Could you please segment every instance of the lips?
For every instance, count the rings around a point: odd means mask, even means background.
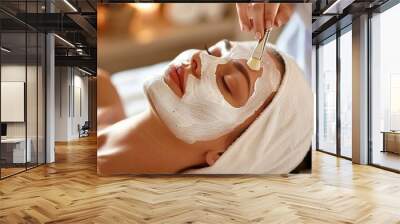
[[[183,70],[182,66],[176,67],[178,66],[171,65],[168,70],[168,74],[170,78],[176,85],[180,90],[183,95],[184,92],[184,68]]]
[[[167,83],[172,90],[180,97],[184,95],[186,86],[186,82],[189,75],[193,75],[197,78],[200,79],[200,59],[198,55],[199,54],[194,54],[190,60],[184,61],[179,65],[173,65],[173,64],[169,66],[165,74],[167,79]]]

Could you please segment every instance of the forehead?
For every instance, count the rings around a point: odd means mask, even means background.
[[[246,42],[240,41],[242,42],[231,41],[224,39],[214,44],[211,48],[219,48],[223,57],[227,57],[231,59],[247,59],[250,57],[253,50],[257,42],[253,41],[244,41]]]
[[[229,50],[232,48],[233,44],[233,42],[226,39],[222,39],[224,40],[219,41],[212,46],[215,47],[226,49]]]

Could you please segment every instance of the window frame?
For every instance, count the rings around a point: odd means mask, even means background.
[[[340,54],[340,40],[341,36],[347,33],[352,31],[352,22],[330,36],[322,40],[316,44],[316,64],[315,62],[316,68],[316,151],[325,153],[342,158],[349,160],[352,160],[352,158],[342,155],[341,150],[341,128],[340,107],[341,99],[340,94],[341,74],[340,59],[341,61]],[[319,114],[320,110],[319,99],[319,90],[320,86],[319,73],[319,49],[321,44],[326,44],[332,41],[336,41],[336,62],[335,60],[336,66],[336,152],[334,153],[325,150],[320,148],[319,137],[319,129],[320,131],[319,122]]]

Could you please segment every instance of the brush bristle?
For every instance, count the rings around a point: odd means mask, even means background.
[[[248,59],[247,64],[252,70],[259,71],[261,66],[261,60],[260,60],[252,57]]]

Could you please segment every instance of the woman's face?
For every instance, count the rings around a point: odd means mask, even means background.
[[[166,69],[163,76],[150,81],[145,84],[145,92],[154,110],[175,136],[185,142],[191,144],[197,142],[213,140],[231,132],[259,109],[264,103],[274,90],[274,83],[270,80],[271,75],[279,73],[266,55],[263,59],[263,67],[258,71],[251,70],[246,63],[252,52],[254,46],[241,43],[234,43],[224,40],[205,50],[188,50],[183,52],[174,59]]]
[[[244,105],[253,93],[256,80],[262,74],[262,70],[256,71],[250,69],[246,63],[246,59],[233,59],[229,58],[229,54],[234,44],[227,40],[223,40],[214,45],[210,48],[202,51],[198,50],[192,56],[177,62],[177,64],[171,64],[164,75],[164,81],[173,92],[181,99],[185,93],[188,77],[192,76],[197,79],[201,79],[202,60],[199,53],[206,52],[213,57],[207,58],[210,60],[217,60],[222,57],[225,57],[229,60],[224,64],[218,64],[215,75],[218,89],[228,103],[234,107],[240,107]]]

